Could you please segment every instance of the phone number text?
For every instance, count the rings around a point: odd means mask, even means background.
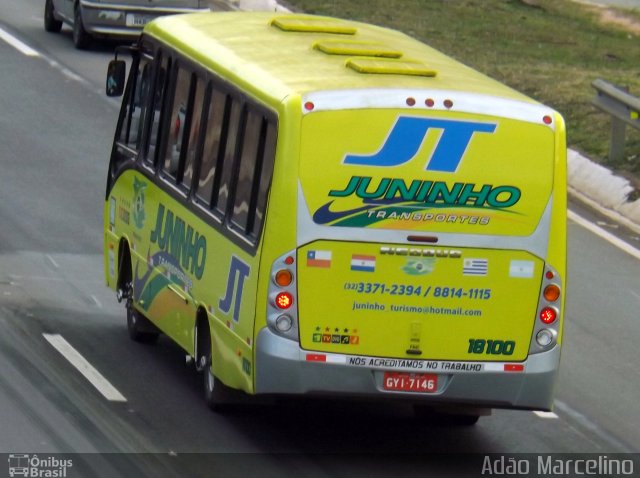
[[[487,300],[491,298],[491,289],[481,288],[473,288],[467,289],[463,288],[436,286],[428,286],[404,284],[389,284],[373,282],[346,282],[344,285],[344,290],[352,291],[359,294],[374,294],[387,295],[428,297],[443,298],[464,298],[482,300]]]

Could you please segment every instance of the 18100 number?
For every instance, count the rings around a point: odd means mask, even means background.
[[[469,339],[468,353],[471,354],[504,355],[512,355],[515,349],[515,341],[492,340],[478,339]]]

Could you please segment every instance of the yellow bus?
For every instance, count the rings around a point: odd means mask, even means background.
[[[406,400],[420,414],[443,411],[470,425],[493,408],[551,410],[560,357],[566,272],[566,150],[563,118],[556,112],[399,32],[353,21],[299,14],[228,12],[165,17],[149,23],[131,51],[133,58],[125,89],[125,62],[116,58],[108,66],[107,95],[124,95],[110,160],[104,213],[106,282],[126,304],[128,332],[133,340],[154,341],[161,332],[182,347],[204,377],[205,399],[213,409],[248,396],[308,395]]]

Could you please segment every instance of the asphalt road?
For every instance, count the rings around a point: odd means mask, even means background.
[[[554,416],[517,411],[498,411],[469,429],[417,422],[403,405],[297,401],[220,415],[209,411],[202,402],[200,378],[186,363],[180,349],[162,338],[156,346],[137,345],[127,339],[123,308],[104,285],[102,269],[102,216],[107,165],[118,104],[102,95],[104,76],[113,45],[102,45],[89,52],[74,51],[68,28],[60,35],[45,34],[42,27],[42,0],[3,0],[0,4],[0,27],[41,54],[30,57],[0,39],[0,324],[0,453],[84,453],[74,456],[76,476],[205,476],[205,472],[228,476],[383,476],[424,472],[430,464],[448,470],[460,463],[456,456],[434,458],[430,453],[597,453],[640,452],[640,373],[637,362],[640,337],[640,260],[574,223],[569,224],[569,282],[566,339]],[[108,400],[46,340],[60,334],[127,400]],[[631,236],[610,224],[609,230]],[[596,221],[588,210],[578,212]]]

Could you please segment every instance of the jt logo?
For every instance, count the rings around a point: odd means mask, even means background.
[[[233,304],[233,320],[238,323],[241,302],[245,280],[248,278],[250,271],[250,266],[235,256],[232,256],[228,277],[225,297],[220,299],[218,306],[223,313],[228,314]]]
[[[400,116],[379,151],[370,155],[347,155],[343,162],[347,164],[388,167],[396,166],[412,160],[418,152],[429,129],[437,129],[442,131],[425,169],[429,171],[455,172],[459,165],[472,138],[475,133],[494,133],[497,123],[484,123]]]

